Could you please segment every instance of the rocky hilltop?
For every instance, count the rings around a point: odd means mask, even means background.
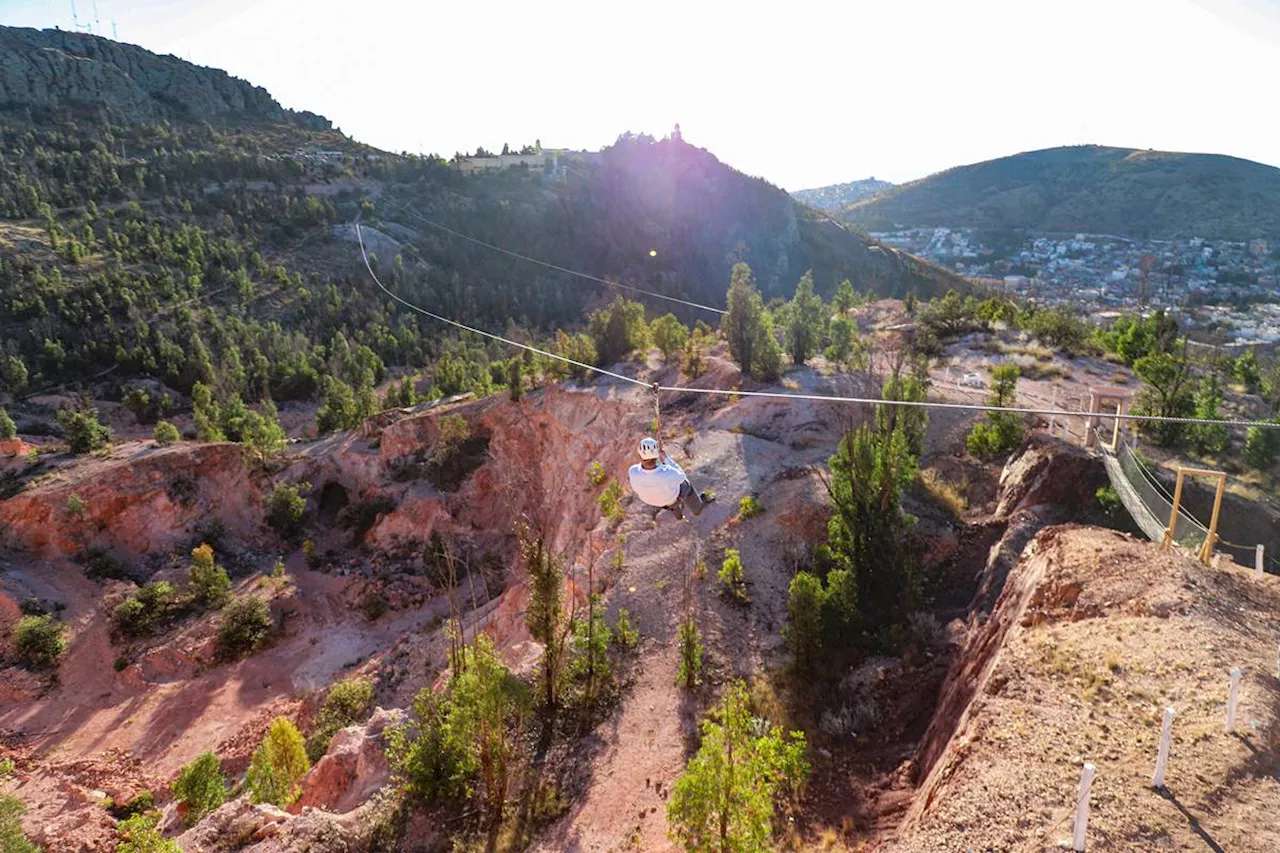
[[[171,56],[159,56],[142,49],[91,35],[52,30],[0,27],[0,105],[58,110],[77,107],[105,108],[116,120],[146,124],[163,118],[241,116],[320,130],[330,129],[330,122],[320,115],[284,109],[267,91],[215,69],[198,66]]]
[[[815,208],[833,213],[849,205],[892,188],[895,184],[872,177],[865,179],[817,188],[794,191],[791,195],[798,200]]]

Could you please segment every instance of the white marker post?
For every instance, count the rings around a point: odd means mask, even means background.
[[[1079,853],[1085,851],[1085,838],[1090,809],[1089,804],[1089,796],[1092,784],[1096,775],[1096,766],[1091,763],[1084,763],[1082,771],[1077,806],[1073,843],[1073,850]]]
[[[1168,757],[1171,741],[1171,728],[1176,711],[1171,707],[1167,707],[1164,712],[1162,732],[1158,752],[1155,770],[1152,781],[1153,788],[1160,789],[1164,788]]]
[[[1257,574],[1261,576],[1265,574],[1264,557],[1264,545],[1259,543],[1256,547],[1255,565]]]
[[[1062,426],[1062,441],[1069,443],[1069,438],[1070,434],[1068,421],[1064,418]]]
[[[1057,407],[1057,387],[1055,384],[1052,388],[1050,407],[1052,413]],[[1049,432],[1051,436],[1056,425],[1056,414],[1051,413],[1049,424]]]
[[[1239,695],[1239,687],[1242,674],[1242,670],[1238,667],[1230,669],[1230,686],[1227,713],[1226,729],[1227,733],[1234,733],[1237,706]]]

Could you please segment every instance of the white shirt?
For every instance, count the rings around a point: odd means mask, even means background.
[[[632,465],[629,470],[629,482],[636,495],[647,504],[656,507],[669,507],[678,500],[682,484],[688,480],[684,471],[668,457],[652,469],[646,469],[640,464]]]

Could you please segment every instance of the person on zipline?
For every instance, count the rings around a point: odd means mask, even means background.
[[[669,510],[681,521],[684,517],[683,509],[687,508],[696,516],[700,515],[705,505],[715,499],[709,492],[699,493],[695,491],[684,471],[664,453],[658,441],[650,436],[640,440],[638,451],[642,462],[629,467],[629,480],[632,490],[647,504],[656,508],[654,518],[663,509]]]

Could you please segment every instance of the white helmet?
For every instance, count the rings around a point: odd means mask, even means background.
[[[639,443],[638,451],[642,460],[657,460],[660,454],[658,441],[651,437],[644,437]]]

